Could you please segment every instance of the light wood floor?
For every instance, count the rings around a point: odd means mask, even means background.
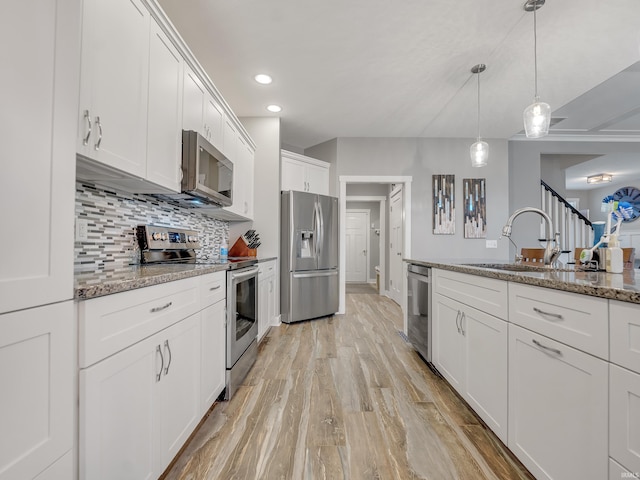
[[[348,294],[347,314],[273,328],[260,346],[258,360],[242,387],[231,400],[217,405],[167,475],[167,479],[198,480],[202,479],[243,480],[251,479],[286,480],[311,479],[418,479],[441,480],[464,479],[533,479],[530,475],[452,391],[446,382],[434,375],[397,332],[403,327],[400,308],[389,299],[375,294]]]

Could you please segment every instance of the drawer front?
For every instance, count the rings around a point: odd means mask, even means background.
[[[640,305],[615,301],[610,301],[609,307],[610,317],[610,358],[612,362],[629,369],[640,374]]]
[[[508,297],[507,292],[507,282],[475,275],[465,274],[443,270],[433,269],[434,283],[434,291],[443,295],[487,313],[503,319],[507,319],[508,308],[507,301]]]
[[[199,278],[191,278],[138,289],[79,302],[78,306],[79,318],[79,367],[84,368],[133,344],[195,313],[200,310],[200,299]]]
[[[202,308],[212,305],[217,302],[226,298],[226,271],[222,271],[200,277],[201,279],[201,296]]]
[[[260,279],[269,278],[275,275],[276,269],[276,260],[269,260],[271,261],[263,262],[258,264],[258,274]]]
[[[609,343],[608,336],[608,303],[606,299],[536,287],[510,282],[509,287],[509,321],[568,345],[606,360],[608,360]]]
[[[609,428],[609,455],[632,472],[640,472],[640,424],[640,375],[614,365],[610,365]]]

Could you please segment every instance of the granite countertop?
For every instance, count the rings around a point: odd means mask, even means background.
[[[625,269],[622,274],[614,274],[597,271],[586,271],[569,267],[560,269],[546,270],[542,267],[533,271],[516,271],[497,268],[500,264],[510,265],[504,262],[473,260],[465,261],[457,260],[447,261],[441,260],[403,259],[408,263],[492,278],[582,294],[640,304],[640,269]]]
[[[85,300],[102,296],[155,285],[220,271],[226,271],[229,267],[229,263],[221,263],[217,264],[167,264],[145,265],[126,265],[108,269],[77,270],[74,274],[74,299],[79,300]],[[277,257],[263,257],[255,259],[260,263],[277,259]]]

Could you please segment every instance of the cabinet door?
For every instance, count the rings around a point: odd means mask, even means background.
[[[159,474],[158,441],[160,432],[157,420],[157,388],[164,361],[160,341],[157,337],[150,337],[86,369],[80,370],[79,464],[80,478],[93,479],[156,479]]]
[[[241,176],[238,180],[242,183],[240,189],[242,197],[241,211],[240,214],[249,219],[253,219],[253,200],[254,178],[254,153],[251,147],[239,136],[238,145],[238,159],[241,165]]]
[[[205,131],[203,122],[204,116],[204,109],[206,94],[205,89],[200,80],[189,66],[184,65],[183,86],[182,121],[182,129],[199,132],[203,136],[207,137],[207,132]]]
[[[258,290],[258,340],[261,339],[266,329],[266,324],[268,316],[268,305],[269,291],[268,279],[263,277],[261,279],[259,273]]]
[[[433,336],[433,363],[440,372],[458,392],[462,393],[464,384],[465,352],[465,342],[460,325],[463,305],[439,294],[434,295],[432,332]]]
[[[0,145],[2,172],[0,179],[0,223],[3,232],[16,232],[19,236],[20,249],[29,255],[4,255],[0,269],[0,313],[8,312],[73,298],[73,247],[74,192],[75,172],[75,135],[77,124],[79,66],[78,52],[81,5],[79,0],[36,0],[28,2],[4,2],[0,19],[0,41],[2,45],[2,62],[7,74],[0,76],[0,103],[2,111],[2,141]],[[2,234],[0,238],[0,249],[5,252],[16,251],[16,235]]]
[[[223,147],[223,133],[224,113],[222,108],[208,93],[206,96],[204,110],[204,123],[208,141],[217,148],[222,151]]]
[[[329,170],[330,169],[310,164],[306,166],[306,176],[308,191],[314,193],[325,195],[329,195]]]
[[[91,159],[143,178],[146,172],[146,153],[149,41],[150,16],[148,11],[140,0],[84,0],[83,7],[81,67],[80,90],[78,152]],[[88,120],[92,122],[92,133],[88,136]],[[84,115],[88,111],[88,119]]]
[[[146,179],[176,192],[180,192],[182,141],[181,131],[182,119],[182,98],[183,60],[180,54],[157,24],[152,20],[151,25],[149,71],[149,86]]]
[[[201,417],[200,402],[200,315],[195,314],[158,334],[162,344],[164,359],[163,375],[158,385],[160,392],[159,409],[157,421],[160,425],[160,451],[161,465],[160,472],[164,469],[175,456],[197,425]]]
[[[284,157],[282,157],[281,174],[281,190],[286,191],[290,190],[299,191],[307,191],[305,163]]]
[[[0,384],[2,389],[0,415],[0,479],[33,478],[66,452],[73,446],[75,355],[73,302],[62,303],[0,315]]]
[[[614,365],[610,365],[610,379],[609,432],[610,438],[609,455],[630,470],[634,472],[640,472],[640,375]]]
[[[508,446],[537,479],[562,479],[575,478],[596,480],[607,478],[608,464],[608,371],[607,362],[509,323],[509,433]]]
[[[201,316],[201,413],[204,414],[216,400],[220,393],[224,390],[226,370],[225,359],[225,333],[225,316],[226,312],[225,301],[220,301],[202,310]]]
[[[465,390],[463,395],[469,404],[503,442],[507,443],[507,379],[507,364],[508,360],[507,347],[508,341],[507,322],[470,307],[464,307],[461,321],[461,326],[466,342]]]

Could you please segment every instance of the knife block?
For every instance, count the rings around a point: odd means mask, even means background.
[[[257,249],[252,249],[248,248],[247,244],[242,237],[239,237],[229,251],[229,257],[257,257]]]

